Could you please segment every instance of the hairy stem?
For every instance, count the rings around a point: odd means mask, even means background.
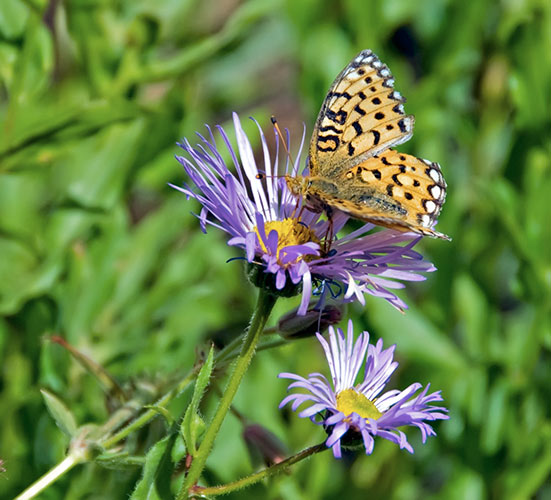
[[[324,442],[306,449],[294,455],[279,463],[266,468],[258,472],[245,477],[233,482],[218,486],[212,487],[196,487],[192,489],[192,493],[204,496],[214,496],[226,494],[244,488],[283,471],[290,466],[298,462],[315,454],[328,449]]]
[[[270,313],[276,301],[275,297],[260,288],[257,304],[253,314],[250,326],[245,336],[240,353],[234,365],[225,390],[218,407],[203,438],[202,442],[194,458],[187,476],[176,499],[181,500],[188,498],[190,488],[195,485],[201,475],[219,430],[249,365],[254,355],[256,347]]]

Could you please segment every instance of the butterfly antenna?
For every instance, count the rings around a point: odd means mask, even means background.
[[[274,115],[271,116],[271,121],[276,131],[282,142],[283,146],[291,164],[292,165],[294,165],[294,161],[288,148],[286,140],[283,135],[280,129],[277,121]]]
[[[285,139],[280,129],[277,121],[274,115],[271,116],[271,121],[278,135],[281,139],[284,148],[286,152],[290,162],[293,167],[294,165],[294,161],[292,157],[288,147]],[[300,203],[300,199],[297,199],[296,205],[290,217],[295,217],[300,220],[302,213],[304,209],[304,205],[301,206],[299,212],[297,216],[294,216],[299,208]]]
[[[294,162],[288,147],[286,140],[283,135],[280,129],[277,121],[274,115],[271,116],[271,121],[278,135],[282,142],[285,151],[292,165],[294,165]],[[259,179],[264,179],[267,177],[275,178],[286,177],[288,174],[282,175],[276,175],[268,176],[259,173],[255,177]]]

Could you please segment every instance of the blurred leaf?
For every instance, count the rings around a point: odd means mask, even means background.
[[[490,387],[486,409],[486,417],[482,425],[481,447],[484,452],[489,455],[496,453],[499,449],[503,442],[506,431],[506,426],[509,419],[509,411],[508,400],[510,396],[510,391],[509,382],[502,377],[497,383]]]
[[[464,331],[466,349],[469,355],[474,359],[478,359],[483,358],[486,350],[485,336],[489,327],[488,323],[489,309],[486,298],[480,288],[470,276],[464,274],[458,276],[455,280],[453,285],[454,293],[454,302],[457,308],[456,314]]]
[[[366,297],[366,314],[370,322],[374,324],[378,335],[384,337],[386,342],[398,344],[397,354],[401,356],[408,356],[415,359],[420,363],[428,363],[448,370],[460,372],[466,368],[466,363],[457,347],[440,331],[417,311],[410,309],[405,314],[394,310],[384,301],[378,298]]]
[[[77,428],[76,421],[71,411],[67,408],[63,402],[54,395],[45,389],[41,389],[42,396],[50,414],[53,418],[58,426],[67,436],[72,437],[76,434]]]
[[[3,38],[9,39],[13,40],[22,36],[28,18],[29,12],[23,1],[19,0],[3,0],[0,4],[0,32]]]

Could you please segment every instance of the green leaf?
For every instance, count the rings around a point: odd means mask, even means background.
[[[0,32],[2,38],[11,39],[22,37],[28,17],[28,9],[24,4],[24,3],[17,0],[3,0],[0,3]]]
[[[487,409],[487,417],[482,426],[481,441],[481,447],[484,452],[489,455],[496,453],[502,444],[505,436],[507,418],[510,411],[510,394],[511,390],[509,381],[503,377],[492,387],[488,396]]]
[[[172,471],[171,454],[171,450],[178,434],[174,433],[157,442],[147,453],[142,479],[138,482],[130,500],[174,500],[170,491],[170,482]]]
[[[191,455],[195,455],[197,439],[204,429],[204,422],[198,413],[198,407],[204,392],[208,384],[213,368],[213,360],[214,350],[212,346],[205,362],[198,375],[194,390],[193,396],[184,416],[181,426],[181,432],[185,442],[188,451]]]
[[[127,452],[123,452],[119,453],[105,453],[100,455],[95,458],[95,462],[104,468],[116,470],[135,470],[135,468],[144,466],[145,462],[144,457],[129,456]]]
[[[48,410],[58,426],[67,436],[72,437],[76,434],[77,426],[76,421],[73,415],[63,402],[54,395],[43,388],[41,392]]]
[[[466,368],[466,362],[462,353],[447,336],[425,317],[412,307],[404,314],[394,310],[384,301],[377,298],[366,297],[366,313],[375,327],[374,331],[384,338],[386,342],[398,344],[400,356],[407,356],[420,362],[460,372]]]

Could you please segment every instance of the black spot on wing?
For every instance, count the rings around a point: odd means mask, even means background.
[[[402,133],[406,133],[407,131],[407,129],[406,124],[404,119],[400,119],[402,120],[399,120],[398,125]]]
[[[363,132],[362,128],[358,121],[356,121],[352,123],[353,128],[355,129],[356,135],[357,136],[361,135]]]
[[[404,111],[401,104],[396,104],[392,109],[395,113],[403,115],[404,113]]]
[[[379,143],[380,139],[380,133],[376,130],[371,130],[372,133],[374,137],[374,143],[372,144],[377,145]]]
[[[342,134],[342,130],[341,130],[336,127],[332,125],[327,125],[325,126],[321,127],[320,126],[319,131],[322,132],[332,131],[338,134]]]
[[[398,176],[398,174],[394,174],[392,177],[392,179],[395,183],[396,185],[401,186],[402,186],[402,184],[399,179]]]
[[[342,125],[346,122],[347,116],[348,116],[346,111],[342,110],[340,110],[337,112],[332,111],[331,109],[327,109],[325,113],[325,116],[329,119],[335,123]]]
[[[336,135],[328,135],[324,136],[318,136],[317,141],[317,150],[324,152],[336,151],[340,144],[340,138]]]
[[[328,94],[327,99],[334,97],[338,98],[343,97],[348,100],[352,98],[352,96],[347,92],[343,92],[341,93],[337,92],[333,92]]]
[[[359,115],[363,116],[366,115],[366,111],[361,108],[359,104],[358,104],[354,107],[354,111],[356,111]]]

